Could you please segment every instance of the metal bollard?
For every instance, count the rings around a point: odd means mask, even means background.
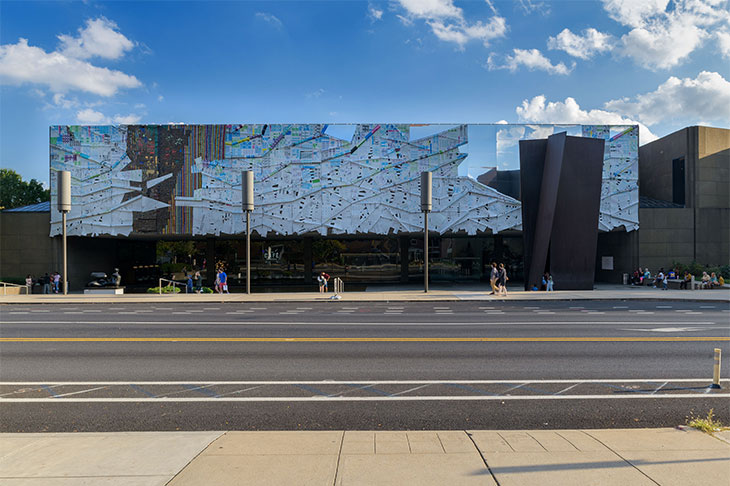
[[[714,348],[714,356],[713,379],[713,383],[710,388],[716,389],[721,389],[720,382],[720,377],[721,355],[721,348]]]

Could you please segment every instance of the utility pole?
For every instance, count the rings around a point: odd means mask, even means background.
[[[69,171],[59,171],[57,174],[57,207],[62,215],[62,242],[63,264],[63,271],[62,275],[63,281],[63,294],[67,296],[68,290],[68,278],[67,255],[67,214],[71,209],[71,175]]]
[[[246,216],[246,293],[251,294],[251,285],[250,287],[251,276],[250,267],[251,269],[250,254],[250,223],[251,213],[254,208],[254,180],[253,171],[242,171],[242,208]]]
[[[432,209],[432,172],[421,172],[421,209],[424,214],[424,292],[428,293],[429,281],[429,256],[428,233],[429,229],[428,222],[428,214]]]

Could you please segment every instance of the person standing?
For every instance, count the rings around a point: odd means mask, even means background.
[[[498,289],[497,284],[499,276],[499,271],[496,262],[492,262],[491,266],[490,277],[490,283],[492,291],[491,291],[490,295],[495,295]]]
[[[499,291],[500,295],[507,295],[506,283],[508,280],[506,269],[503,263],[499,263],[499,268],[498,281]]]
[[[554,284],[553,280],[552,275],[548,274],[547,283],[547,291],[554,291]]]
[[[194,275],[193,279],[196,293],[201,293],[202,289],[202,280],[201,275],[199,270],[197,270]]]
[[[186,292],[189,293],[193,293],[194,290],[193,285],[193,279],[191,274],[187,274],[186,277],[187,277],[186,288]]]
[[[54,293],[58,294],[60,289],[60,284],[61,276],[56,270],[53,275],[53,285]]]
[[[25,283],[27,290],[27,294],[31,294],[32,292],[33,280],[31,275],[30,274],[26,276]]]
[[[46,272],[42,279],[42,293],[45,294],[50,294],[50,289],[51,279],[50,275]]]
[[[321,274],[317,276],[317,280],[319,289],[319,293],[323,293],[324,291],[324,276],[323,278],[324,272],[321,273]]]

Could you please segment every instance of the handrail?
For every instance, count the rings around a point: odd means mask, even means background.
[[[174,286],[177,285],[183,286],[185,289],[185,293],[188,293],[188,289],[186,284],[172,280],[169,279],[159,278],[158,288],[159,290],[159,294],[162,295],[162,283],[163,281],[168,282]]]
[[[29,287],[26,285],[15,284],[6,282],[0,282],[1,285],[2,283],[3,289],[3,295],[7,295],[6,290],[7,286],[16,287],[20,287],[25,289],[27,296],[29,293]]]

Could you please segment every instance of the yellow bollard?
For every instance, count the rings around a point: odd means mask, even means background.
[[[717,389],[721,388],[720,383],[720,376],[721,354],[721,348],[714,348],[714,356],[713,379],[713,383],[711,388]]]

